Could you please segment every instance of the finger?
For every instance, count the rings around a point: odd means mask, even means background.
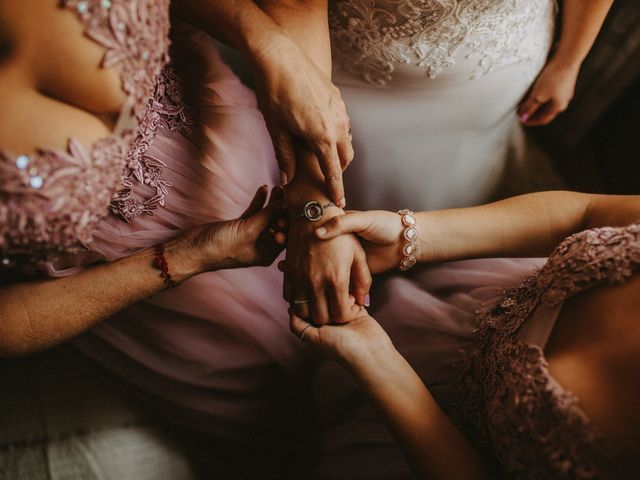
[[[519,118],[522,123],[526,123],[536,112],[539,108],[543,106],[545,102],[540,98],[530,96],[526,101],[522,103],[518,111]]]
[[[331,200],[338,206],[342,208],[346,205],[342,175],[342,170],[336,144],[331,144],[316,152],[319,160],[320,166],[325,178],[325,182],[327,186]]]
[[[361,306],[370,306],[370,291],[372,283],[372,278],[366,259],[364,252],[356,254],[356,258],[352,266],[352,290],[357,302]]]
[[[282,232],[276,232],[274,236],[274,238],[277,244],[281,246],[285,246],[288,238],[286,234]]]
[[[316,345],[319,339],[319,334],[318,329],[308,322],[304,320],[299,317],[291,310],[289,310],[290,318],[290,328],[293,334],[300,338],[304,332],[304,336],[303,341],[312,345]]]
[[[331,318],[329,314],[329,310],[326,297],[325,290],[323,285],[314,286],[313,291],[312,310],[314,323],[318,325],[325,325],[331,323]]]
[[[283,188],[294,179],[296,163],[295,146],[292,138],[288,131],[282,128],[277,127],[272,135],[276,155],[280,172],[280,183]]]
[[[358,212],[356,213],[351,213],[334,217],[316,230],[315,233],[317,237],[324,240],[328,240],[344,234],[353,233],[360,233],[368,228],[370,224],[370,219],[366,212]]]
[[[291,304],[293,302],[294,294],[294,290],[293,285],[289,280],[289,276],[285,273],[283,281],[283,297],[285,301]]]
[[[559,103],[553,101],[546,104],[541,108],[530,118],[526,124],[528,126],[541,126],[546,125],[550,123],[564,110]]]
[[[264,185],[259,187],[250,203],[250,204],[240,217],[243,218],[247,218],[252,216],[259,212],[263,207],[267,198],[268,192],[268,185]]]
[[[355,318],[351,315],[351,306],[349,303],[349,282],[347,280],[342,282],[338,282],[330,288],[328,290],[328,297],[330,301],[329,306],[330,308],[331,318],[334,323],[347,323]]]
[[[337,145],[338,153],[340,160],[340,164],[343,171],[347,168],[354,158],[354,150],[352,144],[352,138],[350,135],[346,135]]]
[[[306,289],[301,288],[297,287],[294,294],[293,301],[294,312],[301,318],[311,318],[311,305],[312,299],[309,295]]]
[[[272,188],[268,204],[271,204],[278,200],[284,199],[283,198],[283,190],[280,186],[276,186]]]

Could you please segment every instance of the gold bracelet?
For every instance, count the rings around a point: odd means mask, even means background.
[[[403,238],[406,242],[403,246],[402,253],[404,257],[401,261],[399,267],[401,271],[407,271],[417,264],[416,254],[418,249],[417,240],[418,234],[417,225],[417,221],[412,210],[404,209],[397,212],[401,217],[402,224],[405,228],[402,234]]]

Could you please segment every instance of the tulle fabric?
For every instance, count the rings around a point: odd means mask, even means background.
[[[281,411],[286,410],[288,393],[305,364],[305,347],[289,332],[287,307],[282,297],[282,275],[274,265],[270,267],[223,271],[201,274],[172,289],[124,310],[74,341],[79,349],[142,391],[146,398],[158,404],[173,420],[229,440],[251,443],[269,438],[278,433]],[[245,87],[222,61],[209,36],[191,31],[184,34],[183,45],[193,63],[198,62],[200,85],[194,85],[185,80],[188,95],[196,99],[196,124],[189,138],[177,132],[161,131],[149,149],[149,154],[165,163],[165,178],[172,183],[165,206],[156,210],[154,215],[142,215],[129,224],[113,216],[104,219],[97,228],[92,253],[66,258],[49,267],[50,276],[63,276],[75,273],[92,259],[116,260],[174,237],[182,231],[196,225],[238,217],[245,210],[260,184],[273,186],[277,175],[277,167],[270,139],[252,91]]]

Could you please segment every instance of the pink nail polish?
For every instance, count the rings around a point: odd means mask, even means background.
[[[521,122],[527,122],[530,117],[531,116],[527,114],[523,114],[519,117]]]
[[[364,305],[366,307],[370,307],[371,303],[370,298],[370,294],[368,294],[365,296],[365,300]]]

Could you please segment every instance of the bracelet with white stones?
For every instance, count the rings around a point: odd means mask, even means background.
[[[401,217],[402,224],[405,228],[402,234],[403,238],[406,242],[403,246],[402,251],[404,258],[400,261],[400,271],[407,271],[417,264],[416,254],[418,249],[417,240],[418,234],[417,225],[417,221],[413,211],[406,209],[404,209],[397,212]]]

